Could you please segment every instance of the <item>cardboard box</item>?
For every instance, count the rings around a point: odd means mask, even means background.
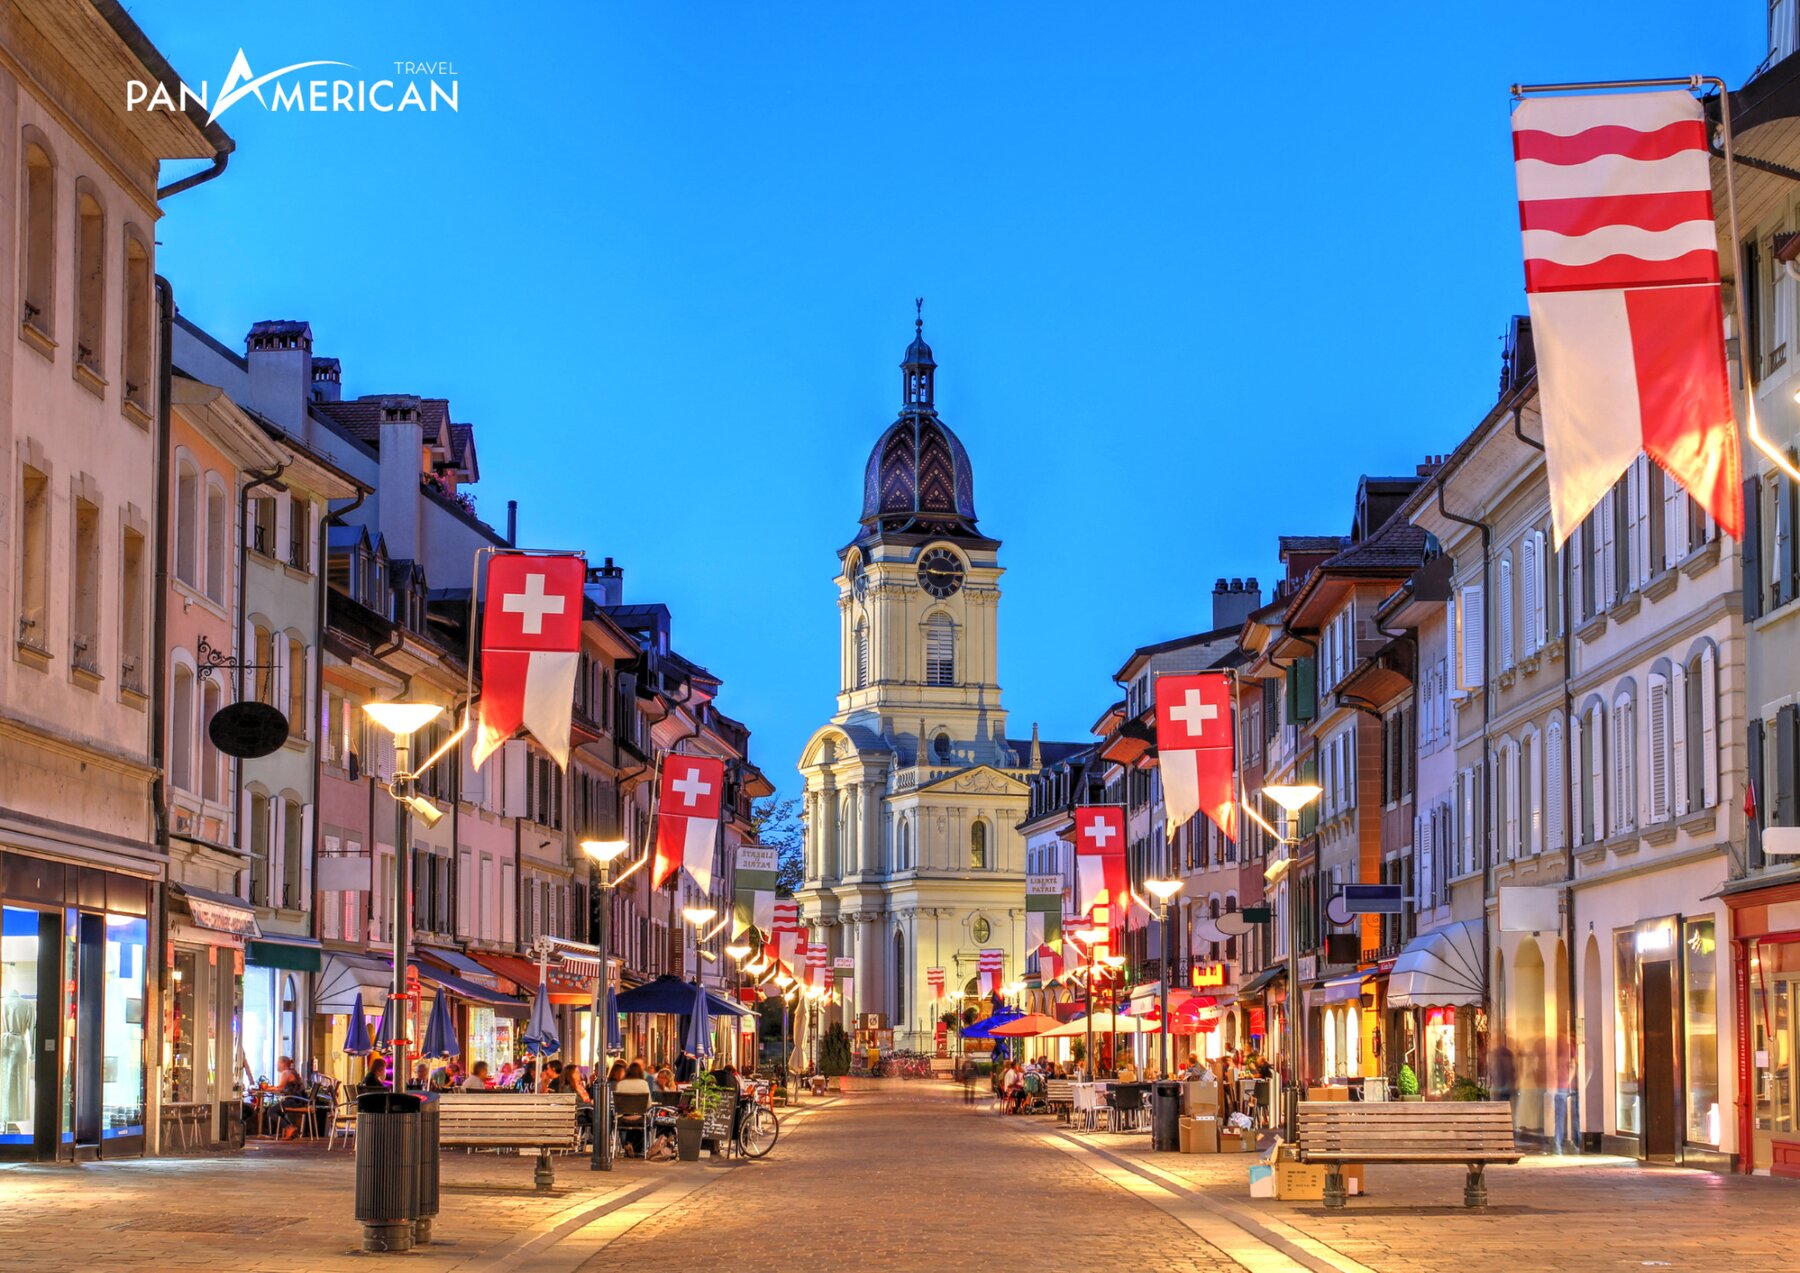
[[[1182,1113],[1191,1114],[1217,1110],[1221,1104],[1220,1090],[1216,1081],[1209,1076],[1202,1079],[1182,1083]]]
[[[1321,1165],[1283,1161],[1274,1167],[1275,1195],[1277,1199],[1289,1201],[1323,1201],[1326,1168]]]
[[[1216,1116],[1208,1115],[1180,1118],[1181,1151],[1185,1153],[1218,1153],[1220,1149],[1219,1121]]]
[[[1253,1198],[1274,1198],[1274,1166],[1262,1163],[1253,1163],[1249,1169],[1249,1196]]]
[[[1348,1101],[1350,1097],[1350,1090],[1347,1086],[1337,1085],[1333,1086],[1329,1085],[1320,1087],[1308,1087],[1306,1099],[1310,1101]]]
[[[1236,1152],[1244,1153],[1255,1152],[1259,1137],[1255,1131],[1238,1131],[1226,1129],[1220,1132],[1221,1152],[1231,1153]]]

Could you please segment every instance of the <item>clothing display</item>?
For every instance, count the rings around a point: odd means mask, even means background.
[[[9,990],[0,1004],[0,1131],[29,1123],[33,1117],[31,1073],[37,1017],[35,1004],[14,990]]]

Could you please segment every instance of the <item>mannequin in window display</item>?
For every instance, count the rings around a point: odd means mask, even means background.
[[[14,990],[9,990],[0,1004],[0,1128],[14,1129],[31,1121],[30,1076],[36,1020],[35,1004]]]

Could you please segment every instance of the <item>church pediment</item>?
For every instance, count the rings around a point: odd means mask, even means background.
[[[914,789],[918,793],[1026,795],[1030,792],[1025,783],[989,765],[977,765],[942,777]]]

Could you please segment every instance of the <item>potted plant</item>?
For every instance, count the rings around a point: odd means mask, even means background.
[[[720,1096],[718,1086],[710,1071],[701,1070],[696,1073],[693,1083],[691,1104],[676,1121],[676,1137],[679,1161],[698,1161],[702,1145],[706,1114]]]
[[[1423,1101],[1424,1097],[1420,1092],[1419,1083],[1415,1072],[1409,1064],[1403,1063],[1400,1068],[1396,1085],[1397,1093],[1401,1101]]]
[[[1485,1101],[1490,1099],[1489,1089],[1472,1077],[1464,1076],[1453,1076],[1447,1092],[1447,1098],[1456,1101]]]
[[[834,1089],[841,1088],[841,1079],[849,1073],[851,1062],[851,1044],[848,1036],[840,1024],[833,1023],[825,1033],[819,1045],[819,1071]]]

